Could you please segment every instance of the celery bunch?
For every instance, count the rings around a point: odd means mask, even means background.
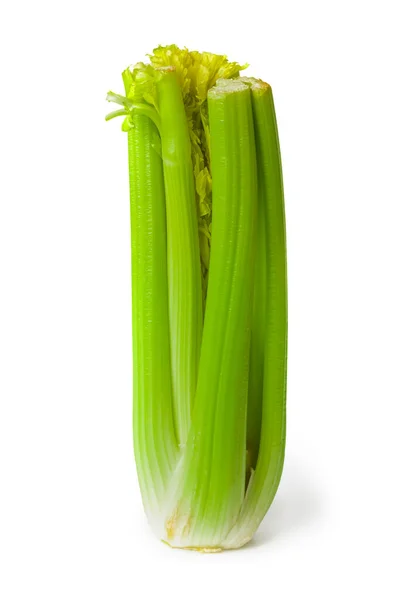
[[[134,399],[133,412],[135,458],[144,506],[149,520],[157,535],[172,546],[212,551],[239,547],[250,540],[268,509],[278,488],[284,460],[287,333],[287,294],[284,202],[278,136],[271,86],[254,78],[239,77],[243,66],[228,61],[226,57],[168,46],[155,49],[148,64],[140,63],[123,72],[125,96],[109,93],[108,98],[123,107],[106,117],[125,116],[122,127],[128,134],[131,220]]]

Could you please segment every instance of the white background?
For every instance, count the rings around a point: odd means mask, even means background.
[[[0,400],[0,597],[5,600],[86,600],[242,598],[246,595],[268,599],[399,598],[399,469],[400,389],[399,380],[400,140],[399,41],[396,1],[321,0],[246,2],[120,1],[5,1],[0,14],[0,156]],[[210,555],[171,550],[153,538],[145,523],[134,469],[131,436],[130,246],[126,139],[118,122],[104,123],[104,115],[111,109],[104,100],[107,90],[122,91],[120,72],[158,44],[172,43],[227,54],[233,60],[252,63],[248,73],[267,79],[273,86],[280,131],[286,193],[290,298],[287,461],[277,498],[253,543],[241,551]]]

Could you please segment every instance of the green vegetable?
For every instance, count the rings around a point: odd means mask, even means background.
[[[140,63],[123,73],[126,96],[109,93],[108,98],[124,107],[106,118],[124,115],[123,130],[128,132],[131,218],[134,397],[133,412],[135,458],[145,511],[157,535],[172,546],[211,551],[240,547],[251,539],[270,505],[277,490],[283,466],[285,439],[287,312],[285,220],[279,144],[271,86],[253,78],[239,77],[244,66],[229,62],[225,57],[168,46],[155,49],[149,64]]]

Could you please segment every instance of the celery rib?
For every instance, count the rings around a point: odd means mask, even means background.
[[[149,521],[157,536],[172,546],[210,552],[240,547],[251,539],[274,498],[283,468],[286,428],[287,292],[285,215],[280,150],[271,86],[254,78],[238,77],[243,67],[221,55],[191,51],[173,45],[155,48],[148,64],[140,62],[122,73],[126,96],[109,92],[107,100],[121,105],[105,119],[123,116],[122,130],[128,133],[132,261],[132,323],[134,387],[133,421],[135,457],[143,502]]]
[[[135,451],[139,480],[148,514],[155,514],[160,511],[163,498],[177,459],[177,445],[174,430],[172,408],[172,391],[169,338],[165,208],[162,163],[152,144],[152,140],[157,133],[156,127],[147,116],[135,114],[131,117],[134,126],[128,131],[128,143],[130,190],[132,263],[132,320],[134,383],[133,423]]]
[[[259,451],[261,428],[264,379],[265,345],[265,339],[267,320],[268,289],[267,266],[268,256],[266,216],[266,190],[265,185],[259,185],[258,196],[258,208],[257,225],[254,294],[251,333],[248,403],[247,408],[247,481],[256,466]],[[259,180],[263,180],[261,167],[258,160],[258,168]]]
[[[182,485],[175,507],[167,541],[171,544],[200,547],[218,545],[228,532],[237,518],[244,495],[245,475],[245,418],[247,397],[249,337],[253,282],[254,234],[256,211],[256,187],[257,179],[251,98],[248,87],[238,82],[226,84],[222,82],[209,92],[208,101],[211,136],[211,162],[213,181],[213,228],[207,300],[199,369],[199,376],[192,425],[179,479]]]
[[[169,301],[168,299],[171,342],[171,354],[175,425],[179,446],[185,445],[190,425],[192,407],[195,396],[203,322],[202,307],[202,281],[194,181],[189,134],[181,91],[174,68],[160,70],[156,85],[161,125],[161,138],[164,173],[167,219],[167,252]]]
[[[272,91],[269,85],[250,79],[255,127],[260,195],[260,202],[264,202],[265,212],[265,238],[266,244],[265,261],[266,277],[264,359],[260,445],[256,467],[251,477],[238,521],[225,542],[226,547],[236,547],[244,544],[252,537],[272,502],[278,487],[283,467],[285,446],[286,408],[287,325],[287,280],[285,218],[282,174],[278,133]]]

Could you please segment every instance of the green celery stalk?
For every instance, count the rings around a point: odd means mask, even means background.
[[[257,182],[255,148],[250,90],[244,83],[222,80],[208,94],[213,186],[213,230],[206,310],[196,398],[192,426],[179,479],[180,487],[168,521],[166,541],[173,545],[183,545],[200,548],[217,549],[234,524],[240,510],[245,490],[246,414],[251,305],[253,290],[254,235],[257,201]]]
[[[110,93],[107,99],[123,106],[106,118],[125,116],[122,128],[128,132],[131,207],[133,352],[134,360],[134,434],[135,456],[143,501],[148,518],[158,537],[172,546],[212,552],[239,547],[250,540],[274,498],[282,472],[285,446],[287,334],[287,283],[284,199],[278,134],[271,86],[257,79],[239,77],[242,67],[223,56],[182,50],[173,45],[154,49],[149,64],[139,63],[123,73],[126,96]]]
[[[178,451],[172,415],[172,386],[170,360],[168,307],[166,223],[162,161],[153,144],[158,135],[155,125],[147,116],[135,114],[131,117],[133,126],[128,133],[132,260],[132,320],[134,380],[134,412],[133,416],[135,455],[138,468],[138,475],[145,508],[150,519],[159,514],[169,481],[178,457]]]
[[[226,542],[227,547],[236,547],[245,543],[252,537],[272,502],[278,487],[283,469],[286,428],[286,380],[287,358],[287,280],[285,218],[282,172],[279,141],[272,89],[268,84],[251,78],[243,78],[251,88],[255,128],[258,167],[260,216],[259,226],[266,229],[263,235],[259,237],[256,274],[262,282],[258,289],[261,295],[255,296],[252,333],[253,337],[258,327],[263,327],[264,333],[262,391],[250,386],[250,393],[257,392],[251,401],[249,397],[250,419],[256,420],[254,412],[261,416],[261,430],[256,435],[260,442],[255,470],[252,473],[240,515]],[[252,359],[259,350],[259,339]],[[260,311],[259,303],[263,305],[264,310]]]
[[[196,390],[197,375],[203,323],[202,306],[202,290],[199,243],[190,139],[182,96],[175,69],[167,67],[158,71],[156,88],[161,126],[161,140],[165,187],[167,223],[168,304],[169,308],[173,394],[174,394],[174,415],[177,438],[180,445],[185,445],[191,421],[191,411]]]

